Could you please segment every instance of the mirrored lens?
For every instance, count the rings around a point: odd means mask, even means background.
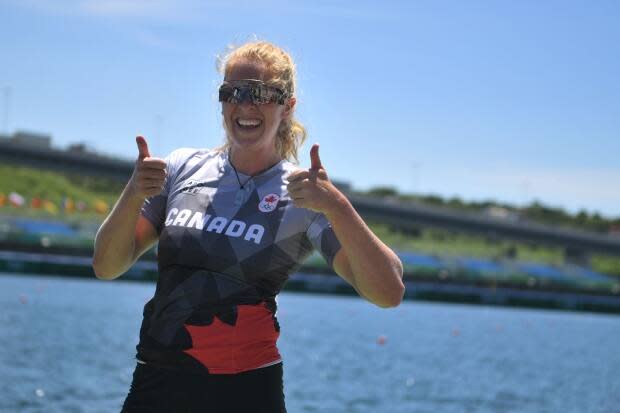
[[[257,105],[271,103],[284,104],[288,95],[280,89],[266,84],[260,81],[243,81],[241,82],[226,82],[219,88],[219,101],[235,104],[239,104],[244,102],[248,102]]]

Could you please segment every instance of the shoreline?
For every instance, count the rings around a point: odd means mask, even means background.
[[[594,292],[551,289],[529,288],[525,286],[503,285],[479,283],[468,283],[456,280],[434,280],[417,277],[413,274],[406,274],[404,280],[406,288],[404,300],[414,300],[512,307],[538,308],[577,311],[600,312],[620,315],[620,295],[604,294]],[[0,276],[4,273],[22,274],[96,279],[92,269],[90,256],[17,251],[0,251]],[[304,266],[288,280],[283,289],[285,291],[356,296],[355,290],[339,277],[323,268]],[[119,280],[124,281],[155,282],[157,275],[157,262],[152,260],[139,260]]]

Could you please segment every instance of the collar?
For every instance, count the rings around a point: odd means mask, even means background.
[[[251,177],[254,181],[258,180],[259,181],[271,178],[275,175],[284,171],[284,167],[287,161],[285,159],[281,159],[281,160],[264,170],[252,176],[251,175],[247,175],[237,170],[238,176],[243,180],[250,180]],[[220,151],[220,169],[225,173],[235,173],[230,159],[229,153],[229,149]]]

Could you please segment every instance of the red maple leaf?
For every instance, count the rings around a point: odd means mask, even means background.
[[[275,328],[273,314],[262,304],[257,305],[237,305],[238,316],[234,326],[224,323],[215,316],[211,325],[203,326],[185,325],[192,339],[193,347],[185,351],[208,368],[211,373],[218,374],[233,374],[252,369],[276,360],[280,357],[276,345],[279,333]]]

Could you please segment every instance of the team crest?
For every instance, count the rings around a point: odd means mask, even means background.
[[[258,209],[262,212],[272,212],[276,207],[280,198],[278,194],[273,193],[265,196],[260,203],[259,202]]]

